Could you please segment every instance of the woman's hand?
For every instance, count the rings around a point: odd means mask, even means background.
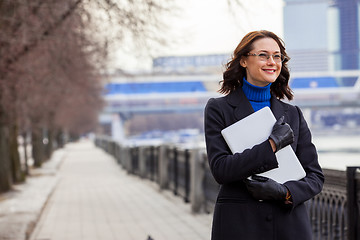
[[[278,151],[284,147],[294,142],[294,135],[290,125],[284,122],[284,116],[283,116],[277,120],[273,127],[272,132],[269,137],[274,143],[276,147],[276,151]]]
[[[245,180],[245,183],[248,190],[253,197],[258,200],[278,200],[283,201],[288,200],[287,197],[289,195],[288,190],[284,185],[277,182],[269,178],[261,176],[256,175],[252,175],[252,180]]]

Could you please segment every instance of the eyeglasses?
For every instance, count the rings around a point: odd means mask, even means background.
[[[273,54],[261,53],[255,54],[257,53],[249,53],[246,55],[251,56],[256,56],[262,61],[266,61],[270,59],[270,55],[273,58],[274,62],[278,63],[282,62],[287,58],[284,55],[280,54]]]

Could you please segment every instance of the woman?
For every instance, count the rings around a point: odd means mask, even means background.
[[[207,152],[210,168],[215,179],[221,185],[215,207],[213,219],[212,240],[236,240],[240,239],[251,240],[267,239],[282,240],[312,240],[312,232],[310,222],[304,202],[312,198],[321,191],[324,180],[321,168],[318,163],[316,149],[311,140],[311,134],[301,111],[298,107],[279,101],[285,97],[290,100],[294,97],[288,84],[290,74],[287,65],[289,58],[286,53],[284,45],[281,39],[273,33],[268,31],[255,31],[247,34],[235,49],[232,59],[226,66],[220,91],[227,96],[209,99],[205,109],[205,132]],[[265,106],[269,106],[277,120],[270,135],[269,139],[241,153],[232,154],[221,134],[221,130]],[[306,173],[305,177],[298,181],[289,181],[283,184],[277,183],[271,179],[255,177],[257,174],[276,168],[278,164],[274,153],[290,143]],[[238,136],[240,140],[247,136]],[[249,176],[253,176],[253,180],[248,180]]]

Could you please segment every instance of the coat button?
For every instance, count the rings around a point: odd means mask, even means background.
[[[272,221],[273,218],[272,215],[268,215],[266,218],[267,221]]]

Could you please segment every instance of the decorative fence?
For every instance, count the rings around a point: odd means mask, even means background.
[[[96,145],[115,157],[118,163],[128,172],[153,181],[157,182],[160,188],[170,190],[176,195],[182,198],[186,202],[191,204],[191,208],[194,213],[202,212],[211,213],[215,203],[219,187],[212,176],[207,161],[207,157],[204,149],[184,149],[171,145],[150,146],[128,147],[122,146],[108,138],[97,138],[95,142]],[[360,176],[359,167],[348,167],[346,172],[335,170],[323,169],[325,177],[325,182],[323,191],[312,199],[306,202],[312,225],[314,239],[319,240],[360,240]]]

